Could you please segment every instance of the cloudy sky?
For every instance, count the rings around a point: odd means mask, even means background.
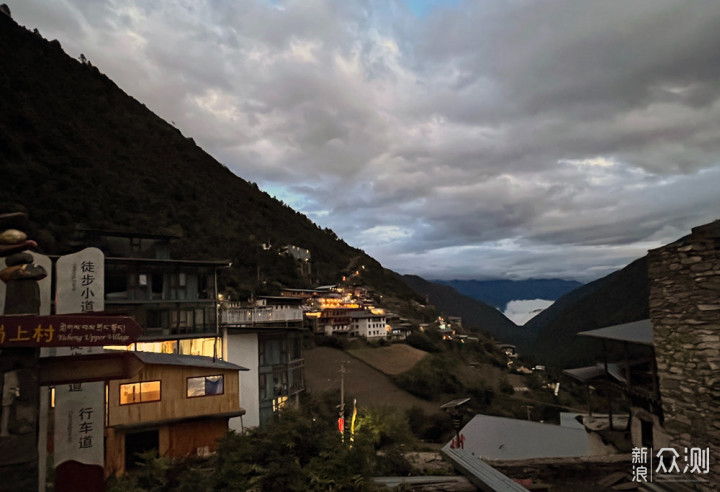
[[[84,55],[122,87],[238,174],[291,205],[396,271],[434,278],[563,278],[587,281],[607,274],[654,248],[686,235],[690,228],[720,217],[720,2],[663,0],[534,1],[332,0],[193,0],[173,1],[7,0],[16,21],[50,39],[58,38],[68,55]]]

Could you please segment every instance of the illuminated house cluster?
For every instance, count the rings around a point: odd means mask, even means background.
[[[284,291],[282,295],[302,295],[306,303],[305,315],[308,327],[314,333],[329,336],[352,337],[360,337],[370,340],[388,339],[391,335],[391,329],[387,321],[387,316],[384,310],[373,306],[372,301],[364,288],[347,288],[336,286],[325,286],[317,289],[300,291],[291,289]]]

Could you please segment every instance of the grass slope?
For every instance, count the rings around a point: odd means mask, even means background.
[[[346,362],[345,386],[346,402],[356,398],[359,406],[370,407],[378,407],[387,406],[407,410],[413,407],[418,407],[429,413],[435,413],[440,411],[438,404],[417,397],[399,388],[382,372],[357,359],[350,358],[346,352],[328,347],[318,347],[305,351],[305,378],[307,389],[310,393],[319,395],[330,391],[338,391],[340,387],[340,362]],[[346,407],[346,415],[350,414]]]
[[[385,347],[353,349],[347,351],[354,357],[359,359],[387,375],[395,375],[400,374],[411,369],[428,355],[428,353],[405,344],[395,344]]]

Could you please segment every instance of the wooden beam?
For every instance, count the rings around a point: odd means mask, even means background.
[[[40,385],[44,386],[99,381],[104,381],[116,379],[127,379],[136,375],[144,365],[132,352],[121,352],[114,354],[105,353],[86,355],[39,358],[40,369],[39,374]]]

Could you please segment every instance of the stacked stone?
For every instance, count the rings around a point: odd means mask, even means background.
[[[40,303],[39,288],[36,281],[46,277],[47,273],[44,268],[33,264],[33,256],[25,251],[37,247],[37,242],[28,239],[25,233],[11,226],[16,226],[27,220],[27,215],[20,212],[0,214],[0,253],[0,257],[5,257],[6,268],[0,270],[0,279],[7,284],[5,304],[5,314],[38,314]]]
[[[720,484],[720,220],[693,229],[692,234],[676,242],[649,252],[649,275],[651,282],[649,308],[654,331],[654,341],[664,419],[663,426],[668,435],[668,443],[684,455],[684,448],[710,447],[711,472],[706,478]]]

